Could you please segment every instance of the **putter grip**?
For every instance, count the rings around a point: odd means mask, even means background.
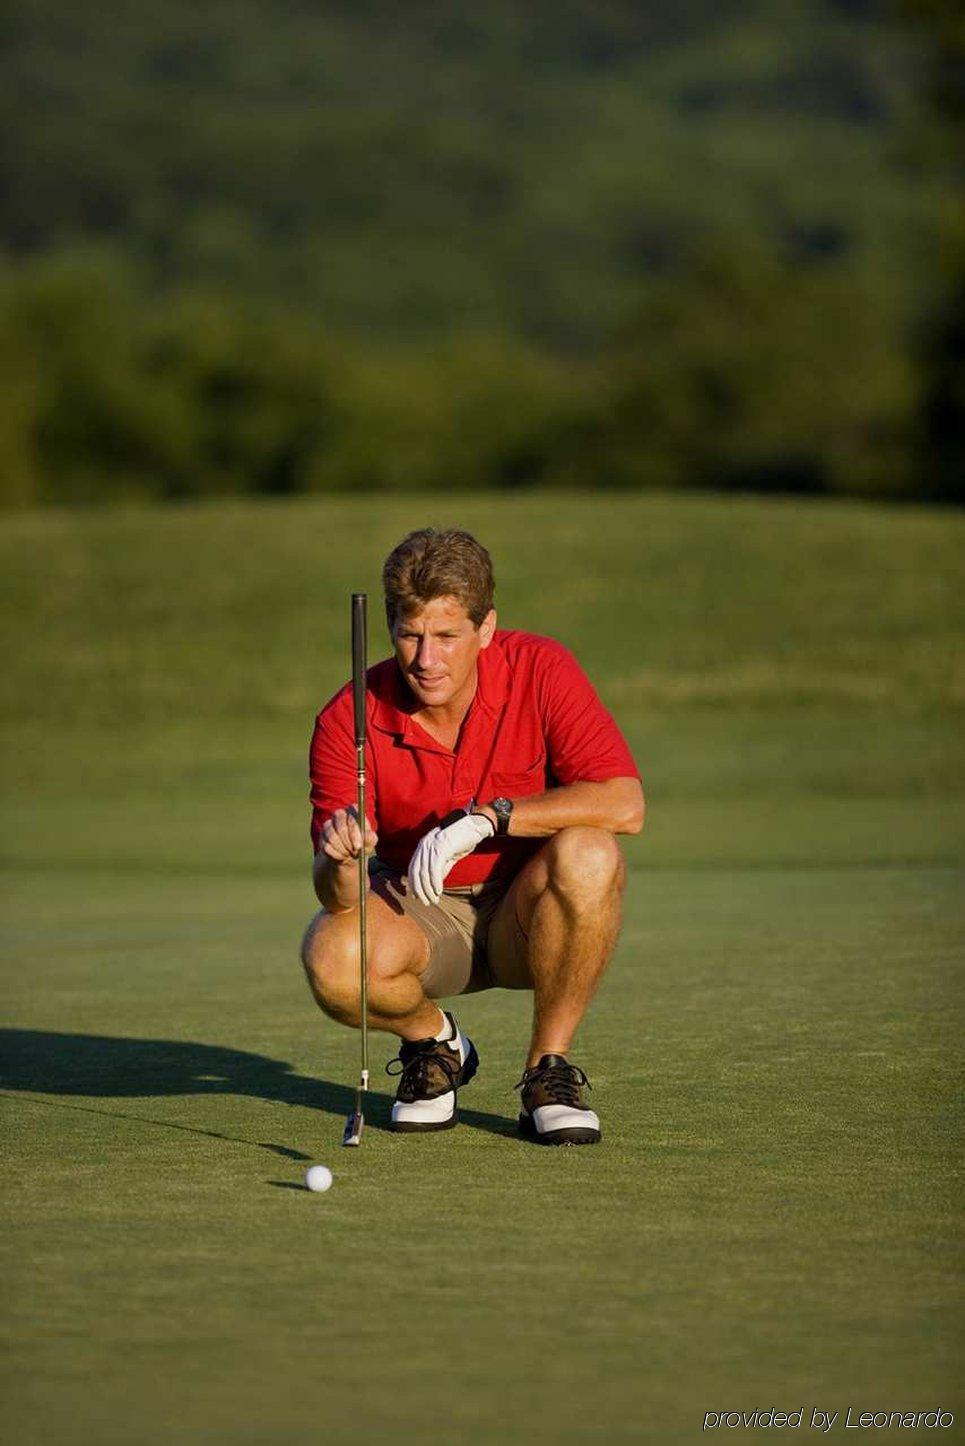
[[[367,595],[363,593],[352,593],[352,664],[355,740],[357,746],[365,742],[366,734],[365,704],[366,667]]]

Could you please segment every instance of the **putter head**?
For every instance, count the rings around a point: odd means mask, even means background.
[[[360,1145],[364,1124],[364,1116],[361,1110],[355,1109],[347,1118],[343,1134],[342,1147],[356,1147]]]

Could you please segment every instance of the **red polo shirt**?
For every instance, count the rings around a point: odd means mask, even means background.
[[[378,835],[377,857],[404,873],[420,838],[454,808],[504,795],[513,800],[577,782],[640,776],[626,742],[573,655],[558,641],[515,630],[498,630],[477,660],[477,689],[453,751],[429,735],[411,715],[420,708],[392,656],[367,671],[367,811]],[[337,809],[355,804],[357,792],[352,687],[349,681],[317,716],[310,752],[312,840],[317,852],[321,826]],[[542,844],[542,839],[504,837],[488,840],[453,867],[445,882],[450,887],[474,884],[494,876],[511,877]]]

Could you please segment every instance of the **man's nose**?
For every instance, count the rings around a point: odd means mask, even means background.
[[[436,652],[434,641],[424,636],[420,640],[418,652],[418,660],[421,666],[426,667],[431,667],[434,663]]]

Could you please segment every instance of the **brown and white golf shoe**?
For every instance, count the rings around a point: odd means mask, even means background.
[[[443,1041],[434,1038],[402,1043],[398,1056],[386,1066],[386,1073],[400,1077],[391,1117],[392,1129],[398,1132],[429,1132],[451,1128],[458,1122],[457,1091],[472,1079],[478,1068],[478,1056],[474,1045],[459,1029],[452,1015],[444,1012],[450,1027],[450,1039]]]
[[[602,1137],[598,1116],[585,1102],[583,1088],[591,1088],[585,1073],[561,1055],[547,1054],[534,1066],[527,1069],[516,1087],[521,1090],[521,1108],[518,1124],[519,1132],[527,1139],[546,1145],[574,1145],[599,1143]]]

